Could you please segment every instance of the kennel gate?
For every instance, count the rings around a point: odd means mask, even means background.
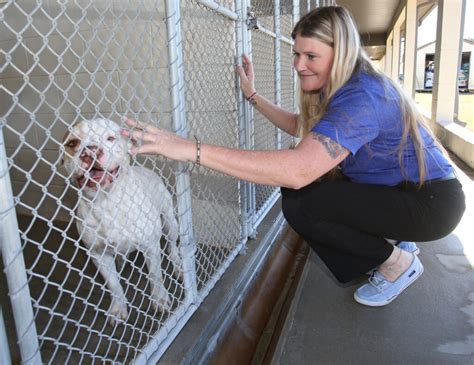
[[[147,166],[161,176],[174,198],[179,225],[184,277],[182,282],[174,279],[166,262],[163,268],[166,286],[173,298],[171,313],[157,313],[151,305],[143,253],[126,258],[120,272],[130,311],[127,321],[114,326],[108,325],[106,313],[111,295],[83,246],[74,224],[74,212],[81,190],[74,186],[61,168],[62,137],[76,121],[98,117],[108,118],[119,122],[124,115],[170,129],[189,137],[196,135],[204,142],[251,149],[289,148],[294,140],[279,132],[245,101],[239,89],[233,68],[243,52],[252,54],[256,76],[256,88],[261,94],[288,109],[296,109],[296,78],[291,66],[291,30],[299,15],[316,6],[316,2],[283,0],[165,1],[85,0],[67,1],[41,0],[0,1],[1,32],[0,139],[0,247],[3,259],[0,292],[0,360],[29,363],[129,362],[142,363],[157,361],[239,252],[244,249],[249,237],[255,236],[258,225],[279,197],[279,189],[238,181],[212,171],[154,157],[137,158],[133,163]]]

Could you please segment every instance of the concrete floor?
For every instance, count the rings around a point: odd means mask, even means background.
[[[345,286],[338,284],[316,255],[310,254],[276,347],[271,359],[271,364],[385,364],[474,364],[474,183],[473,178],[459,171],[460,178],[467,196],[467,209],[462,221],[453,233],[441,240],[420,243],[420,258],[425,268],[424,274],[398,298],[387,307],[371,308],[358,304],[353,299],[352,294],[364,281]]]

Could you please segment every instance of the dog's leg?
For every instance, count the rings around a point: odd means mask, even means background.
[[[127,304],[126,298],[122,287],[120,283],[120,279],[115,266],[114,256],[106,253],[101,254],[92,252],[91,256],[96,266],[102,275],[108,288],[111,292],[111,303],[108,312],[109,320],[112,325],[115,325],[115,320],[118,319],[119,321],[124,320],[128,317]]]
[[[169,310],[171,306],[170,298],[164,284],[161,265],[161,256],[159,246],[157,250],[154,246],[150,246],[150,249],[145,252],[145,258],[149,273],[149,278],[151,285],[151,289],[152,303],[156,309],[162,312]]]
[[[122,272],[126,263],[127,255],[127,253],[117,253],[117,255],[115,257],[115,261],[116,269],[119,274],[119,277]]]
[[[177,243],[178,238],[179,234],[179,226],[174,214],[171,195],[167,192],[164,195],[165,199],[163,199],[162,212],[163,232],[167,240],[166,249],[169,255],[169,258],[173,266],[173,275],[182,281],[183,277],[183,271],[182,260]]]

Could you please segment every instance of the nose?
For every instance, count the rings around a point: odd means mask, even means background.
[[[293,63],[294,67],[297,72],[300,72],[304,70],[305,68],[305,64],[303,59],[301,58],[303,57],[295,57]]]
[[[85,146],[81,153],[80,158],[84,163],[90,164],[94,162],[94,160],[99,160],[101,157],[103,153],[102,149],[101,149],[94,145],[88,145],[90,146]]]

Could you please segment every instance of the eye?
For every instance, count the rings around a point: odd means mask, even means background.
[[[308,59],[310,60],[314,60],[317,56],[316,55],[308,54]]]
[[[113,136],[109,136],[107,139],[107,141],[112,142],[116,140],[117,139]]]
[[[66,142],[66,147],[73,149],[74,148],[78,145],[79,141],[78,139],[74,139],[70,140],[67,144]]]

